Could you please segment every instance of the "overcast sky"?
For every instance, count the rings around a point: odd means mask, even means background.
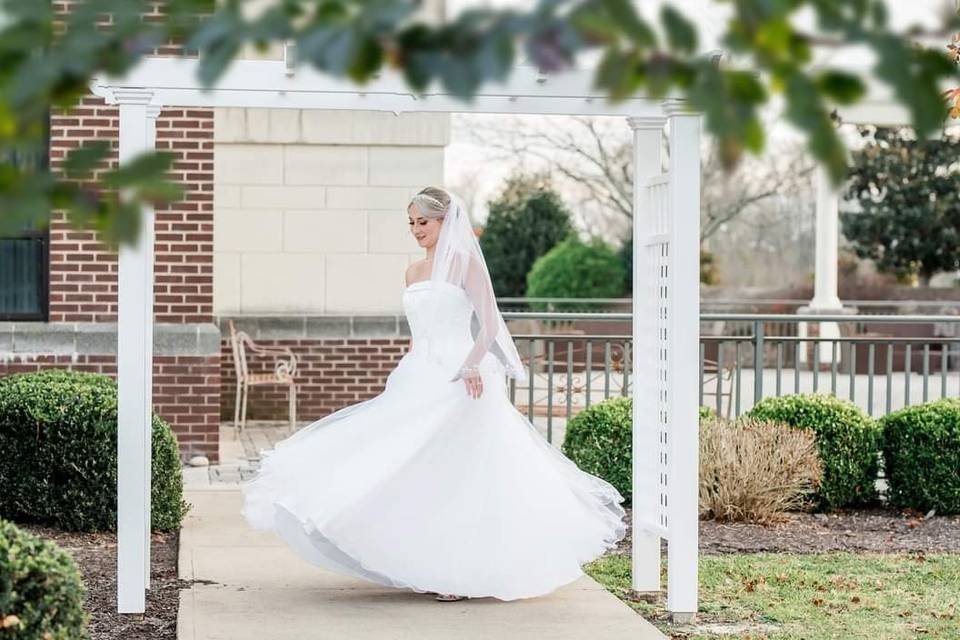
[[[486,149],[467,143],[467,130],[483,126],[488,119],[502,116],[454,114],[452,140],[446,151],[446,183],[453,187],[464,181],[466,175],[477,176],[481,193],[487,198],[496,192],[506,176],[516,170],[515,162],[490,162]],[[730,6],[713,0],[644,0],[635,4],[648,19],[655,22],[661,6],[668,1],[698,25],[701,51],[711,51],[721,48],[719,41]],[[899,30],[907,30],[915,26],[928,30],[937,28],[948,11],[956,10],[956,0],[888,0],[887,5],[891,23]],[[817,57],[827,64],[847,68],[869,68],[871,61],[867,50],[826,51]],[[464,8],[478,6],[529,8],[535,6],[535,0],[447,0],[448,14],[451,18]],[[528,116],[521,118],[523,127],[536,127],[546,116]],[[798,24],[812,30],[815,25],[811,15],[798,16]],[[771,137],[792,135],[785,127],[783,131],[770,131]],[[591,68],[590,58],[586,58],[578,63],[585,68]],[[480,221],[485,215],[485,209],[481,206],[476,213]],[[624,122],[624,135],[630,135]]]

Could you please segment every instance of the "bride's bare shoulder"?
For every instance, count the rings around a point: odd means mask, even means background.
[[[406,269],[405,276],[405,284],[408,286],[414,282],[425,278],[426,259],[420,259],[411,263],[410,263]]]

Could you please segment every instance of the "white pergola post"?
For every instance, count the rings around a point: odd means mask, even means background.
[[[118,611],[122,613],[142,613],[145,609],[145,590],[149,584],[151,422],[153,326],[153,251],[154,217],[152,207],[143,207],[137,245],[121,247],[118,262],[118,340],[117,365],[118,389],[118,520],[117,593]],[[114,93],[119,109],[119,141],[118,158],[121,165],[155,146],[155,121],[160,109],[150,105],[153,95],[150,90],[124,89]]]
[[[670,102],[663,106],[668,116],[670,161],[669,176],[669,237],[670,265],[667,328],[668,351],[667,355],[668,473],[668,527],[667,608],[676,622],[693,621],[697,610],[698,592],[699,457],[698,369],[699,365],[699,283],[700,183],[700,115],[687,111],[684,103]]]
[[[639,592],[659,592],[661,588],[660,573],[660,536],[643,525],[655,522],[658,509],[659,485],[657,474],[658,430],[656,421],[650,419],[655,411],[654,402],[650,395],[651,376],[655,369],[647,335],[653,328],[650,315],[649,276],[652,270],[645,245],[655,226],[656,212],[651,210],[646,190],[647,181],[661,173],[661,144],[666,117],[647,117],[629,116],[627,121],[633,132],[633,281],[632,302],[633,368],[632,443],[633,458],[632,477],[632,588]]]

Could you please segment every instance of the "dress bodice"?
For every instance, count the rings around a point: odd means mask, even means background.
[[[412,338],[411,352],[421,351],[426,348],[428,342],[433,342],[440,352],[454,359],[464,357],[473,345],[471,326],[473,307],[464,289],[453,284],[443,283],[435,283],[429,280],[424,280],[413,283],[405,289],[403,295],[403,306],[410,329]],[[438,315],[442,320],[433,327],[429,326],[429,294],[435,286],[440,288]]]

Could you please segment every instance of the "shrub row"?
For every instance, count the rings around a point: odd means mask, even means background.
[[[879,471],[883,466],[888,484],[887,498],[890,505],[927,511],[933,509],[940,513],[960,513],[960,399],[945,399],[904,408],[875,421],[851,402],[828,394],[816,393],[763,398],[742,419],[784,425],[814,434],[822,475],[812,499],[819,510],[872,505],[879,499],[876,483]],[[569,421],[562,451],[583,469],[609,481],[629,500],[631,496],[631,398],[614,398],[587,408]],[[717,420],[709,408],[700,407],[700,421]],[[808,471],[798,472],[799,476],[809,476]],[[767,446],[756,440],[757,447]]]

